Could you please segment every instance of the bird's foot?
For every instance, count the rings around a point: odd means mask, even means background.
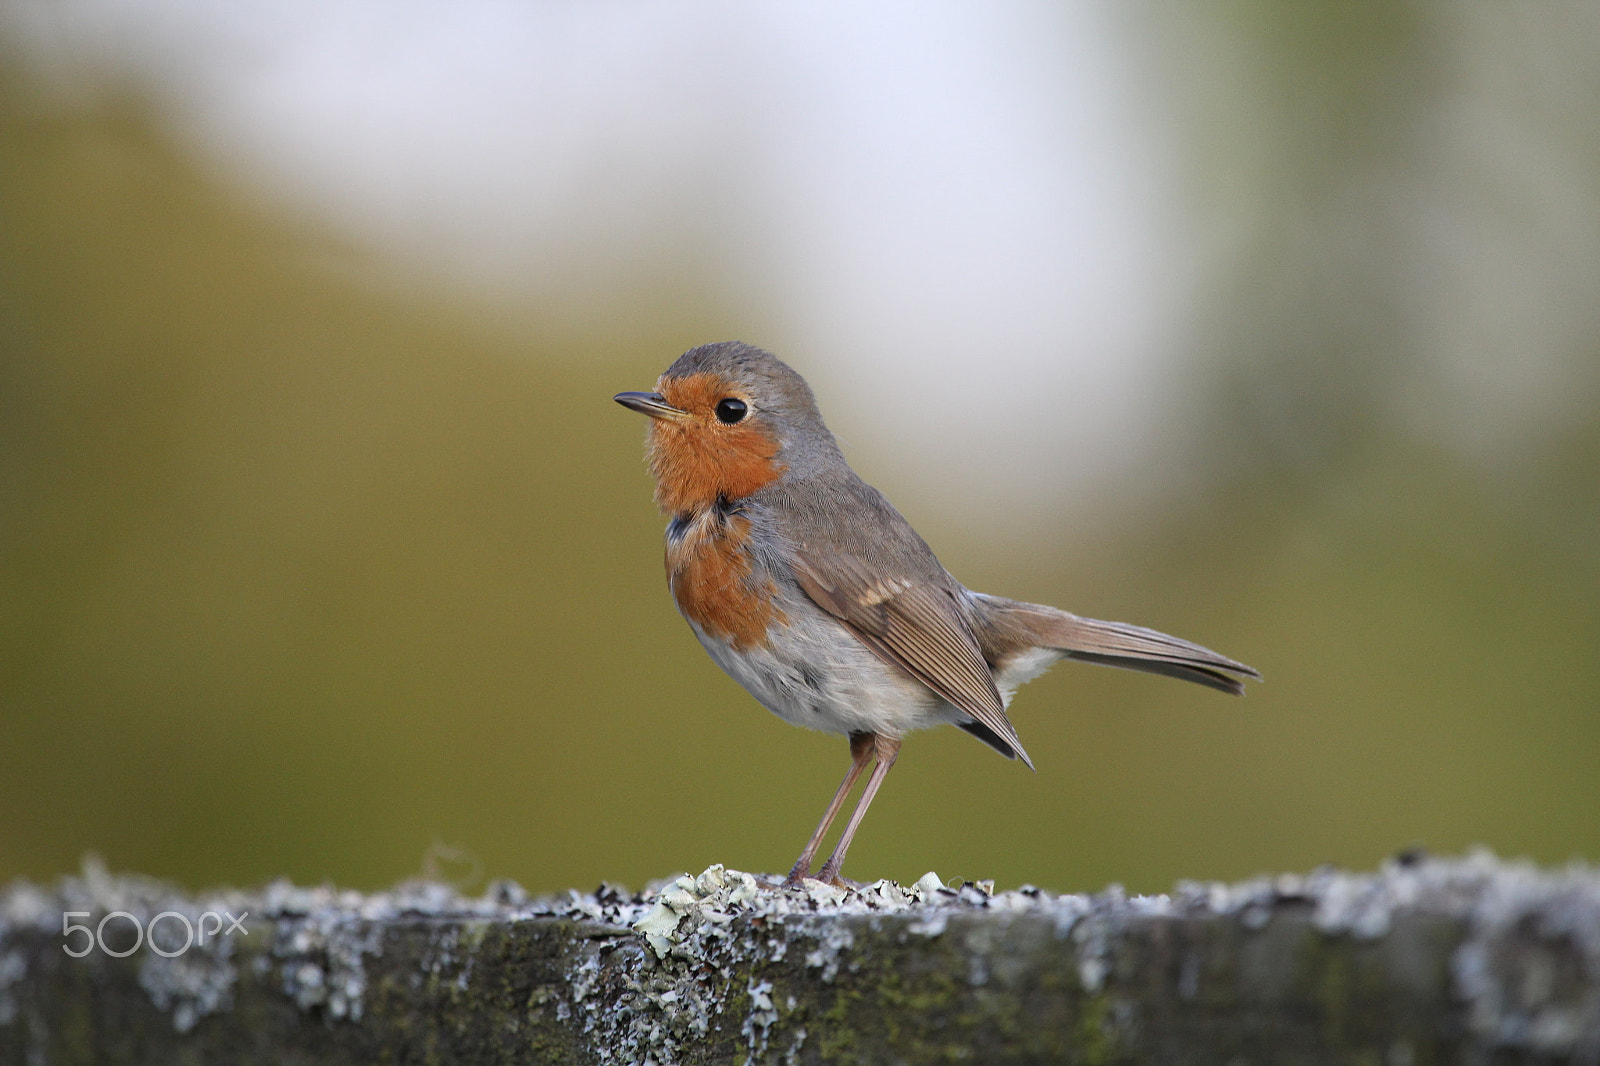
[[[857,891],[866,887],[863,883],[844,878],[836,872],[830,873],[825,867],[814,875],[806,871],[794,870],[780,883],[768,883],[768,887],[784,890],[803,888],[806,881],[817,881],[842,890]]]
[[[867,886],[863,883],[849,879],[843,878],[837,865],[830,861],[823,866],[813,878],[838,888],[848,890],[861,890]]]
[[[785,889],[798,888],[810,875],[810,864],[808,859],[802,857],[802,860],[796,863],[782,883],[780,887]]]

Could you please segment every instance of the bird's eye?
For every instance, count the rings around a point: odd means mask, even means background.
[[[734,424],[743,420],[747,413],[747,403],[732,397],[723,399],[716,404],[715,411],[716,417],[725,424]]]

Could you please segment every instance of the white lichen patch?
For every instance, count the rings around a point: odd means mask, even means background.
[[[385,929],[407,919],[458,919],[457,925],[441,925],[425,951],[418,978],[445,979],[464,992],[470,980],[474,957],[459,947],[463,924],[491,920],[514,920],[524,915],[526,896],[517,886],[497,881],[483,898],[465,898],[449,885],[425,881],[407,881],[388,891],[366,895],[325,887],[304,888],[279,880],[267,885],[258,898],[261,916],[273,921],[270,951],[285,994],[304,1010],[323,1012],[333,1020],[361,1021],[368,984],[366,962],[381,954]]]
[[[366,980],[364,958],[380,951],[382,933],[372,901],[324,889],[298,889],[280,881],[268,886],[263,911],[278,920],[271,946],[283,992],[303,1010],[324,1011],[330,1019],[359,1021],[363,1015]]]
[[[1461,859],[1435,859],[1413,854],[1388,861],[1376,874],[1354,874],[1324,866],[1306,875],[1287,874],[1232,885],[1181,883],[1174,896],[1179,908],[1234,916],[1249,930],[1263,929],[1278,906],[1292,901],[1311,904],[1313,925],[1325,934],[1375,941],[1387,935],[1401,916],[1419,912],[1460,922],[1466,934],[1450,960],[1456,996],[1468,1005],[1467,1025],[1485,1047],[1600,1062],[1600,874],[1580,864],[1553,871],[1501,859],[1480,848]],[[1584,974],[1586,984],[1556,980],[1555,973],[1562,970]]]
[[[601,1062],[674,1062],[694,1041],[726,1025],[736,1025],[751,1060],[764,1060],[781,1019],[796,1006],[794,996],[775,997],[772,981],[751,975],[796,953],[807,971],[826,984],[858,966],[855,933],[847,918],[895,915],[917,919],[922,936],[939,936],[948,912],[982,909],[994,900],[992,883],[948,887],[931,872],[908,888],[887,880],[847,889],[808,879],[795,888],[780,887],[775,880],[713,865],[696,876],[678,875],[630,899],[613,892],[608,899],[574,896],[541,904],[550,913],[628,927],[647,950],[630,952],[604,943],[576,963],[570,975],[571,997],[556,1007],[559,1016],[577,1018]],[[806,1039],[806,1027],[797,1024],[786,1031],[780,1059],[795,1061]],[[1031,889],[1028,896],[1006,901],[1002,907],[1013,912],[1037,905],[1044,895]]]

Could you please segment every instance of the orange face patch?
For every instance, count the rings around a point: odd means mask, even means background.
[[[728,640],[737,648],[747,648],[762,642],[775,615],[781,621],[783,616],[773,608],[771,581],[760,591],[750,588],[751,565],[744,547],[750,528],[749,519],[736,514],[721,522],[713,511],[703,511],[677,541],[669,541],[666,558],[669,583],[680,611],[709,635]]]
[[[658,418],[651,420],[648,451],[649,464],[657,483],[656,502],[667,514],[687,514],[713,504],[720,497],[734,501],[755,492],[778,477],[784,468],[776,459],[780,444],[751,419],[731,425],[720,422],[713,411],[723,398],[749,399],[719,375],[704,373],[659,380],[657,390],[669,404],[689,414],[683,419]]]

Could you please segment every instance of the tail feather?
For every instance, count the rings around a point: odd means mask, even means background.
[[[980,612],[986,625],[980,625],[980,641],[992,663],[1030,647],[1053,648],[1076,660],[1143,671],[1185,680],[1237,695],[1243,695],[1245,679],[1261,679],[1256,670],[1202,646],[1146,627],[1079,617],[1051,607],[981,596]]]

